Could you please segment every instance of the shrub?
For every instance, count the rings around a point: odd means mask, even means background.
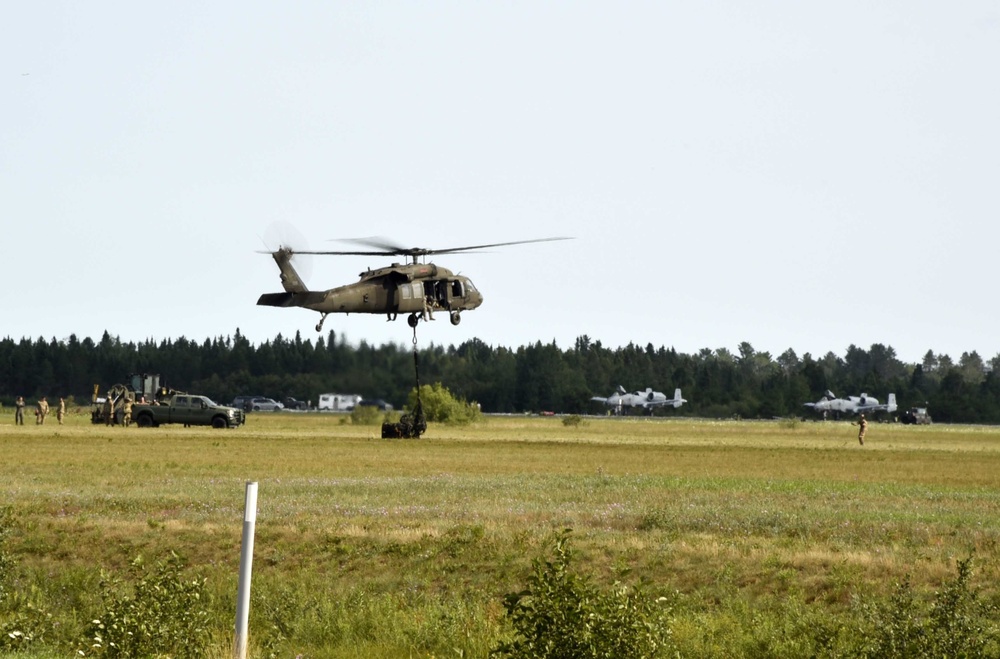
[[[92,622],[88,630],[89,649],[78,653],[85,656],[124,657],[154,656],[193,657],[203,656],[208,634],[207,626],[208,618],[204,579],[184,579],[182,572],[184,565],[180,558],[172,552],[167,561],[158,564],[152,572],[148,574],[140,556],[131,563],[135,581],[130,594],[117,578],[102,575],[101,585],[106,611]]]
[[[420,385],[420,397],[425,418],[430,422],[440,422],[457,425],[465,425],[482,419],[482,414],[479,408],[478,404],[454,397],[448,389],[439,382],[432,385]],[[412,410],[416,409],[417,393],[415,388],[409,393],[407,410]]]
[[[7,587],[11,580],[11,572],[14,562],[12,557],[8,551],[6,545],[7,539],[11,534],[14,521],[14,517],[11,506],[0,507],[0,601],[2,601]]]
[[[869,641],[861,651],[861,656],[867,658],[914,657],[1000,657],[1000,629],[996,626],[1000,609],[997,605],[980,600],[978,591],[970,589],[971,557],[957,563],[958,573],[954,581],[948,582],[929,604],[922,603],[915,597],[908,578],[898,585],[888,604],[864,607],[870,628]]]
[[[579,426],[583,424],[583,418],[579,415],[574,414],[563,417],[562,422],[564,426],[571,427]]]
[[[22,649],[33,644],[44,644],[47,636],[52,633],[54,626],[53,615],[38,603],[40,596],[37,587],[32,586],[29,592],[24,594],[16,593],[6,595],[0,606],[0,650],[6,651]]]
[[[36,586],[32,584],[29,589],[7,590],[13,582],[14,559],[5,546],[15,524],[15,517],[10,506],[0,507],[0,650],[7,651],[20,649],[35,642],[42,642],[47,634],[53,630],[53,616],[39,603],[41,597]]]
[[[642,593],[616,582],[609,592],[603,592],[586,577],[574,573],[571,569],[572,553],[569,548],[569,530],[565,530],[555,539],[553,560],[535,559],[527,590],[508,594],[504,602],[507,615],[514,629],[514,639],[499,643],[490,656],[506,659],[582,659],[611,657],[648,658],[656,656],[663,651],[670,640],[670,633],[665,620],[666,612]]]
[[[784,429],[791,430],[796,430],[799,426],[801,422],[798,417],[785,417],[779,420],[779,426]]]
[[[354,407],[350,414],[351,423],[354,425],[361,425],[368,426],[381,424],[384,413],[374,406],[360,405]]]

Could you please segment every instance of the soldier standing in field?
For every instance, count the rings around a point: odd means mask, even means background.
[[[859,431],[858,436],[859,444],[863,446],[864,444],[864,438],[866,433],[867,427],[867,422],[863,413],[861,413],[858,420]]]
[[[36,423],[40,425],[44,424],[45,418],[48,414],[49,408],[46,397],[44,395],[38,402],[36,406]]]
[[[132,402],[127,395],[123,403],[123,423],[125,427],[129,427],[131,422],[132,412]]]
[[[114,419],[114,404],[112,392],[108,391],[104,407],[106,426],[112,426]]]
[[[24,425],[24,414],[25,402],[23,396],[18,396],[15,402],[15,425]]]
[[[57,418],[59,425],[63,425],[65,413],[66,413],[66,406],[64,398],[60,397],[59,401],[59,405],[57,409]]]

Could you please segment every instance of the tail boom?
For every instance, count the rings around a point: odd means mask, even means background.
[[[314,305],[322,303],[325,299],[325,292],[286,292],[284,293],[270,293],[262,294],[257,301],[257,305],[261,306],[284,307],[303,307],[310,308]]]

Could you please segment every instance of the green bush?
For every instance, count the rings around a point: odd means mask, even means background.
[[[800,426],[801,420],[797,417],[787,417],[780,419],[779,424],[780,427],[787,430],[795,430]]]
[[[10,589],[10,585],[14,582],[13,573],[15,562],[6,545],[15,523],[15,518],[11,506],[0,507],[0,650],[7,651],[22,649],[31,644],[44,642],[46,637],[53,629],[53,617],[40,602],[42,598],[35,583],[19,590]]]
[[[14,515],[10,506],[0,507],[0,601],[2,601],[6,592],[6,589],[11,581],[11,572],[14,563],[13,559],[8,550],[6,545],[8,537],[11,535],[14,522]]]
[[[132,562],[132,570],[135,581],[130,594],[118,578],[103,575],[101,585],[106,611],[91,622],[87,635],[88,648],[78,653],[83,656],[124,657],[156,656],[191,657],[204,657],[208,636],[208,615],[204,579],[185,579],[183,575],[184,562],[171,551],[171,556],[148,574],[140,556]]]
[[[616,582],[609,592],[603,592],[585,576],[578,575],[571,570],[572,553],[568,547],[570,530],[566,530],[556,537],[553,560],[535,559],[527,590],[506,595],[504,604],[508,618],[514,629],[514,639],[500,643],[490,654],[502,659],[582,659],[614,657],[641,659],[654,657],[665,651],[671,638],[662,601],[653,602],[641,592]]]
[[[580,415],[573,414],[563,417],[562,422],[564,426],[570,427],[581,426],[584,422]]]
[[[354,425],[370,426],[375,425],[381,425],[384,414],[376,406],[363,405],[353,407],[350,415],[351,423]]]
[[[424,416],[428,422],[439,422],[457,425],[465,425],[482,419],[482,414],[477,403],[455,398],[448,389],[439,382],[432,385],[420,385],[420,395]],[[415,388],[409,393],[407,409],[414,410],[417,402],[417,392]]]
[[[55,623],[52,614],[38,603],[41,597],[36,586],[33,585],[27,593],[8,593],[0,606],[0,650],[7,651],[23,649],[30,645],[43,645],[53,631]]]
[[[927,657],[974,658],[1000,657],[1000,629],[997,622],[1000,617],[1000,608],[996,604],[980,600],[978,592],[970,587],[971,557],[957,563],[958,573],[954,580],[945,584],[943,589],[935,594],[932,603],[922,603],[915,596],[907,578],[899,585],[887,604],[867,606],[863,609],[870,627],[867,637],[869,641],[859,654],[867,659],[908,657],[919,658]]]

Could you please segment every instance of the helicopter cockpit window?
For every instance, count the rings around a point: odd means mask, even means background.
[[[465,282],[466,288],[470,293],[477,290],[472,281],[467,279],[466,280]]]
[[[463,290],[462,283],[459,279],[452,282],[452,297],[463,297]]]

